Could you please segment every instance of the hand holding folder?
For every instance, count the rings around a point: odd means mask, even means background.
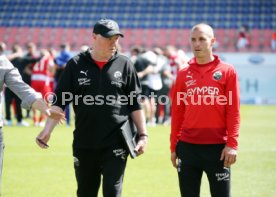
[[[120,128],[121,131],[120,131],[127,147],[131,157],[133,160],[137,155],[138,154],[135,150],[136,145],[137,147],[137,143],[139,139],[139,134],[138,136],[137,130],[132,120],[130,119],[128,119]]]

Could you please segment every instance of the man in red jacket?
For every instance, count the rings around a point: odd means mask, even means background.
[[[223,62],[217,56],[212,54],[212,48],[215,41],[213,30],[208,24],[198,24],[191,29],[190,40],[192,50],[195,57],[189,61],[189,66],[181,70],[177,76],[172,105],[172,120],[170,142],[171,140],[171,159],[173,166],[177,168],[178,173],[181,196],[190,197],[199,197],[201,180],[204,171],[207,175],[210,186],[210,190],[212,197],[230,197],[230,166],[236,162],[238,144],[237,140],[239,133],[240,117],[239,90],[238,77],[236,71],[233,66]]]

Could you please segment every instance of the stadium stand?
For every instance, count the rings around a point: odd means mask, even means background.
[[[195,0],[191,1],[187,0],[158,0],[143,0],[139,1],[131,0],[127,1],[121,0],[62,0],[58,1],[54,0],[0,0],[0,40],[6,42],[9,47],[15,43],[23,44],[32,41],[43,47],[47,47],[51,45],[56,46],[65,41],[69,42],[76,49],[85,44],[89,44],[93,24],[100,18],[111,18],[118,21],[122,29],[126,33],[126,38],[122,40],[122,47],[127,48],[133,45],[143,45],[147,47],[162,46],[169,44],[188,49],[188,29],[198,22],[205,22],[211,25],[215,28],[219,45],[217,50],[222,51],[235,51],[235,40],[237,37],[237,30],[241,25],[245,24],[249,27],[252,37],[251,43],[249,51],[271,51],[270,45],[272,33],[276,28],[276,1],[270,0],[241,0],[237,1],[229,0]]]

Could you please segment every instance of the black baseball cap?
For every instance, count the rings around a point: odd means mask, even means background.
[[[93,29],[93,33],[98,34],[99,34],[104,37],[108,38],[113,36],[116,35],[121,35],[119,36],[124,37],[124,35],[120,32],[119,27],[119,25],[114,20],[106,19],[102,19],[98,21],[97,21]]]

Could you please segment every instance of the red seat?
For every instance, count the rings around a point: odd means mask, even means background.
[[[47,48],[51,47],[52,43],[53,45],[53,40],[51,39],[53,35],[53,33],[52,28],[51,28],[45,27],[47,28],[40,28],[40,32],[38,33],[40,33],[38,43],[38,47],[43,48]]]
[[[168,38],[169,36],[167,32],[167,29],[158,29],[156,30],[157,36],[156,36],[157,38],[155,42],[157,46],[158,45],[162,47],[168,45],[169,43]]]
[[[8,36],[7,29],[9,28],[1,27],[0,28],[0,40],[1,38],[0,42],[5,42],[7,45],[7,40]]]
[[[18,33],[18,28],[14,27],[9,27],[11,28],[8,28],[6,32],[7,36],[6,44],[10,46],[11,46],[17,43],[17,38],[16,40]]]
[[[220,51],[224,51],[225,39],[226,41],[225,36],[226,36],[225,33],[225,29],[215,29],[215,32],[214,32],[217,44],[218,44],[218,46],[216,50]]]
[[[177,43],[179,39],[179,34],[178,29],[170,29],[168,35],[169,33],[169,39],[168,37],[170,45],[175,45],[173,46],[177,45]]]
[[[226,30],[225,31],[225,37],[224,46],[225,50],[229,52],[233,52],[236,51],[237,35],[237,30],[235,29],[228,29]]]
[[[86,45],[90,46],[92,41],[92,33],[91,29],[83,28],[79,28],[75,30],[77,37],[76,41],[76,45],[80,47],[80,46],[85,45]]]
[[[261,42],[260,42],[262,38],[261,37],[259,29],[255,29],[251,30],[250,48],[250,50],[255,52],[259,51],[261,46]]]
[[[271,43],[273,31],[270,29],[264,29],[263,32],[263,44],[262,42],[263,46],[263,51],[268,52],[272,51],[271,50]]]
[[[40,28],[34,27],[36,28],[30,28],[30,37],[32,42],[37,43],[39,42],[39,39],[41,35]]]
[[[142,36],[143,30],[144,29],[132,29],[131,34],[131,44],[134,45],[142,46],[143,44]]]
[[[190,33],[188,29],[179,29],[178,32],[178,38],[176,44],[175,44],[177,48],[179,48],[186,49],[186,50],[190,48],[190,41],[189,43],[190,37]]]
[[[30,28],[26,27],[20,27],[22,28],[18,28],[18,34],[16,39],[18,44],[22,46],[26,44],[32,40],[30,33]]]

